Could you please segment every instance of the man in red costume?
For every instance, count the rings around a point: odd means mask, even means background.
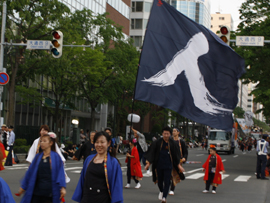
[[[215,194],[216,194],[216,187],[220,184],[222,184],[222,179],[221,174],[225,172],[221,157],[216,153],[216,150],[215,145],[210,145],[210,154],[207,159],[203,166],[205,173],[204,180],[206,184],[206,187],[203,193],[208,193],[210,188],[211,183],[212,185],[212,193]]]
[[[134,138],[131,138],[129,141],[130,149],[131,147],[131,152],[126,154],[127,172],[127,186],[126,184],[125,188],[130,188],[131,177],[132,178],[133,178],[136,184],[135,188],[138,189],[142,186],[141,185],[139,182],[142,178],[143,177],[141,169],[139,154],[137,149],[135,145],[137,142],[138,141]]]

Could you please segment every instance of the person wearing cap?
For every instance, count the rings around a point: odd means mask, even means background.
[[[8,155],[6,159],[5,166],[12,166],[12,159],[13,147],[15,140],[15,133],[13,131],[14,126],[13,128],[13,126],[9,126],[8,131],[9,131],[8,136],[7,147],[7,151],[9,151]]]
[[[131,149],[126,155],[126,161],[125,161],[127,164],[127,186],[126,184],[125,188],[130,188],[131,178],[134,179],[134,180],[136,184],[135,189],[139,189],[141,186],[139,180],[142,180],[143,175],[142,174],[140,162],[139,154],[137,149],[135,145],[137,142],[138,141],[134,138],[130,138],[129,140],[129,144]]]
[[[202,167],[205,172],[204,180],[206,185],[205,190],[203,190],[203,193],[208,193],[210,188],[211,183],[212,185],[212,193],[215,194],[216,194],[216,189],[218,185],[222,184],[222,178],[221,174],[225,172],[222,160],[220,156],[216,153],[216,149],[215,145],[210,145],[210,154],[205,162]]]
[[[263,134],[262,137],[262,139],[257,142],[257,149],[256,147],[257,155],[257,168],[256,166],[257,179],[267,180],[269,179],[265,177],[265,169],[267,161],[267,155],[268,151],[267,148],[269,147],[269,143],[265,140],[269,137],[268,136],[267,134]]]

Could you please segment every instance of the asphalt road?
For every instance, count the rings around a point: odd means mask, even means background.
[[[256,163],[256,156],[255,151],[243,153],[237,149],[235,154],[233,155],[220,154],[226,171],[222,185],[219,185],[217,189],[217,194],[210,193],[206,194],[202,193],[205,187],[203,180],[203,173],[201,169],[202,165],[206,160],[208,153],[200,148],[196,148],[194,149],[189,149],[189,154],[188,161],[194,161],[202,163],[195,163],[185,164],[184,167],[186,171],[186,179],[177,185],[176,187],[174,196],[168,196],[167,201],[169,203],[191,203],[195,202],[206,203],[210,202],[229,203],[237,203],[241,202],[248,203],[262,203],[270,201],[270,194],[268,194],[269,180],[257,180],[255,175]],[[158,187],[152,181],[152,177],[144,177],[142,181],[140,181],[142,186],[140,189],[134,189],[135,183],[131,182],[131,189],[123,189],[124,201],[128,203],[142,202],[153,203],[160,202],[158,199]],[[17,192],[20,185],[20,181],[26,172],[27,164],[18,164],[11,167],[7,167],[6,170],[0,172],[0,176],[8,183],[13,194]],[[71,198],[76,187],[80,175],[80,171],[82,167],[82,162],[68,160],[65,169],[68,175],[71,179],[71,182],[67,184],[67,189],[66,202],[74,202]],[[125,156],[121,155],[117,155],[122,164],[123,178],[123,185],[126,186],[126,165],[124,162]],[[13,195],[16,202],[20,202],[20,197]]]

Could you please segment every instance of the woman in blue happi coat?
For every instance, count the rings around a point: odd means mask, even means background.
[[[37,154],[34,159],[29,168],[22,182],[19,194],[25,193],[20,203],[43,203],[47,202],[56,203],[60,203],[60,200],[65,196],[66,192],[65,188],[66,186],[65,178],[64,169],[63,163],[60,157],[55,151],[55,145],[56,135],[53,133],[43,135],[40,139],[40,145],[42,152]]]
[[[97,153],[96,155],[91,155],[85,160],[79,181],[75,191],[72,198],[74,201],[82,203],[123,203],[123,187],[122,174],[121,167],[119,161],[115,157],[116,152],[114,147],[112,150],[108,150],[111,143],[111,137],[105,132],[98,132],[94,137],[94,142]]]

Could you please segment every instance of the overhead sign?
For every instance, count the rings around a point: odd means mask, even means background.
[[[27,43],[27,49],[40,49],[49,50],[51,45],[51,42],[46,40],[28,40]]]
[[[236,36],[236,46],[264,46],[264,36]]]
[[[4,72],[0,72],[0,85],[6,85],[9,81],[9,75],[8,74]]]

